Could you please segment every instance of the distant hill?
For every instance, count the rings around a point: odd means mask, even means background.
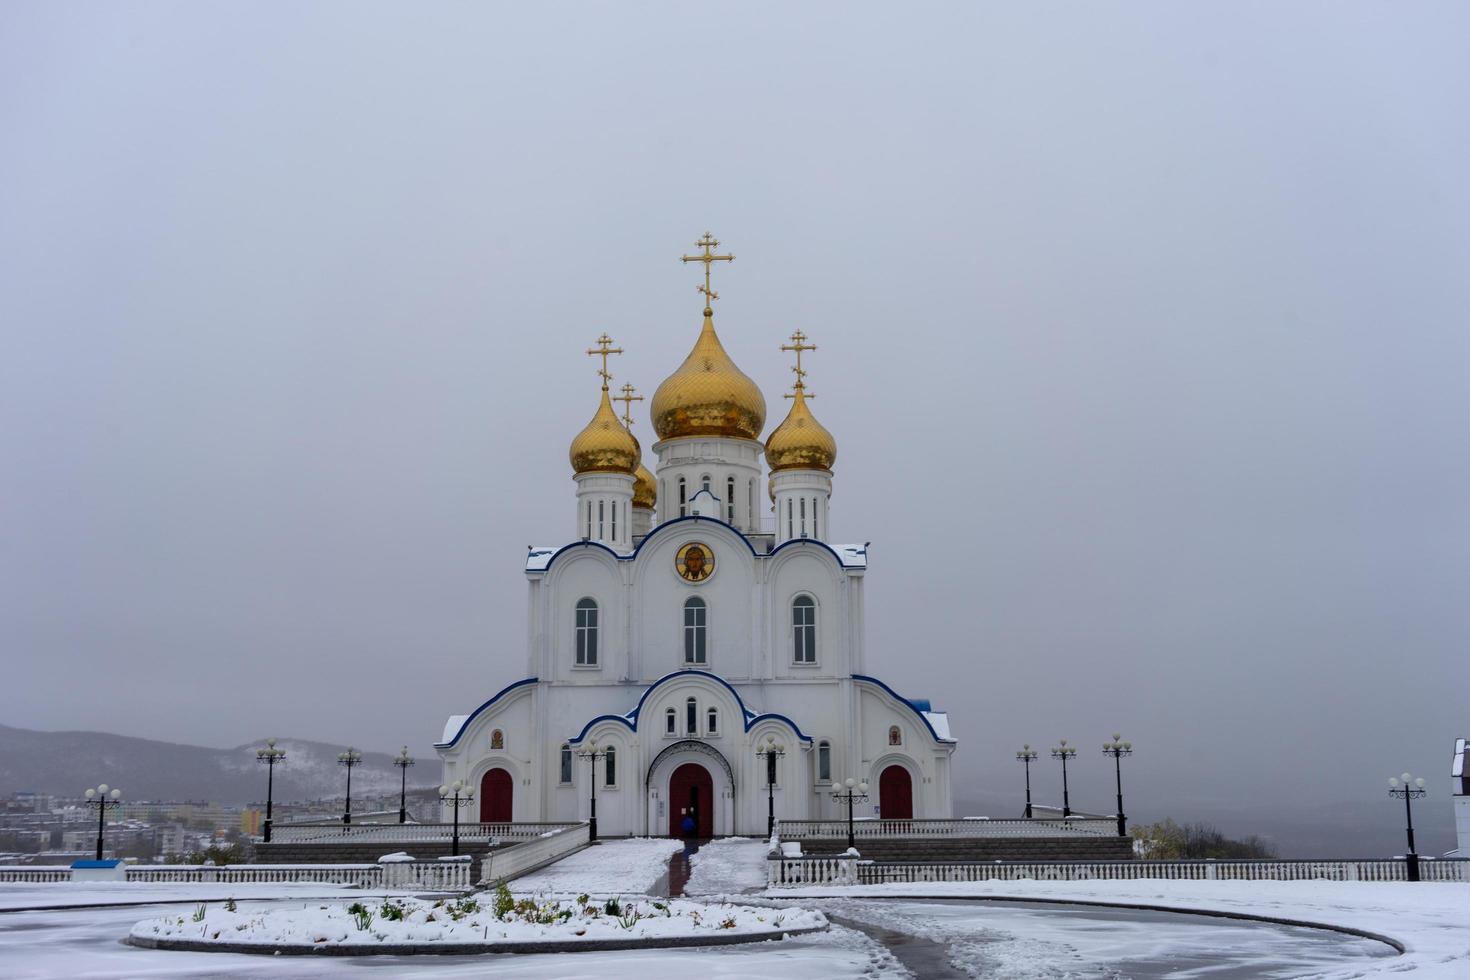
[[[256,762],[255,751],[265,740],[231,749],[218,749],[95,732],[44,732],[0,726],[0,796],[26,790],[72,797],[101,782],[121,787],[128,800],[204,800],[226,804],[244,804],[265,799],[266,768]],[[335,758],[345,746],[295,739],[279,739],[276,746],[287,751],[286,762],[275,769],[275,799],[279,801],[306,800],[341,796],[346,779]],[[364,752],[364,762],[353,771],[353,796],[396,793],[400,775],[386,753]],[[436,755],[425,752],[408,772],[410,788],[438,784],[441,766]]]

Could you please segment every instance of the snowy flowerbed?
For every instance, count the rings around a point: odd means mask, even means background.
[[[129,939],[141,945],[296,947],[346,946],[359,948],[446,945],[482,947],[486,950],[546,944],[639,945],[665,940],[672,942],[726,942],[775,937],[789,933],[825,929],[828,921],[820,912],[797,908],[776,909],[646,898],[594,900],[584,895],[572,900],[515,899],[505,888],[457,899],[432,901],[407,898],[377,898],[346,904],[305,903],[300,907],[278,907],[263,911],[238,911],[232,902],[214,905],[202,903],[190,913],[145,920],[133,926]]]

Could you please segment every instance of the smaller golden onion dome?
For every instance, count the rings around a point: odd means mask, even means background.
[[[757,440],[765,420],[765,400],[758,386],[738,368],[723,347],[714,329],[711,310],[706,307],[702,329],[692,350],[680,367],[659,385],[650,407],[654,429],[659,439],[693,436],[724,436]]]
[[[786,418],[770,435],[765,444],[765,453],[770,470],[774,472],[791,469],[808,469],[830,471],[836,457],[835,438],[812,416],[802,389],[799,385],[794,394],[792,406]]]
[[[603,387],[598,409],[591,421],[572,441],[569,452],[570,461],[575,474],[594,472],[614,472],[632,474],[639,465],[641,451],[638,442],[618,418],[611,407],[608,389]]]
[[[633,495],[633,506],[652,509],[656,504],[656,482],[651,472],[640,462],[634,474],[635,479]]]

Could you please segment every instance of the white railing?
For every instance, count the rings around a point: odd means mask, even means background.
[[[449,842],[455,833],[453,823],[357,824],[350,825],[332,822],[275,825],[272,829],[272,843],[398,843]],[[458,836],[462,843],[483,843],[501,839],[509,841],[535,839],[550,831],[572,828],[578,825],[570,822],[553,823],[463,822],[458,825]]]
[[[67,881],[71,880],[71,866],[47,865],[37,865],[35,866],[16,866],[0,867],[0,882],[12,882],[33,883]]]
[[[537,839],[523,842],[507,848],[492,850],[485,855],[481,868],[481,885],[503,880],[507,881],[534,868],[560,858],[588,844],[589,840],[589,825],[583,822],[544,832]]]
[[[248,864],[213,866],[187,865],[137,865],[127,867],[127,880],[131,882],[211,883],[311,883],[375,888],[381,886],[382,872],[378,864],[303,864],[281,865]]]
[[[1057,880],[1064,881],[1137,879],[1286,881],[1301,880],[1357,881],[1407,881],[1407,863],[1401,859],[1337,860],[1232,860],[1044,862],[877,862],[841,857],[817,858],[772,857],[768,861],[768,882],[771,887],[823,884],[868,884],[984,881],[993,880]],[[1470,859],[1419,859],[1421,882],[1470,882]]]
[[[1116,836],[1117,824],[1113,817],[1073,817],[1068,818],[903,820],[885,819],[856,820],[851,824],[855,839],[876,838],[934,839],[940,838],[1075,837]],[[784,840],[835,838],[847,840],[849,823],[844,820],[783,820],[778,823],[777,834]]]
[[[381,887],[391,890],[466,891],[471,887],[471,856],[457,856],[434,861],[380,862],[383,873]]]

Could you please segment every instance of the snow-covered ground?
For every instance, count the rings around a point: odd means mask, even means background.
[[[686,895],[736,895],[765,889],[767,881],[767,861],[768,841],[761,839],[739,838],[726,838],[703,843],[690,859],[692,871],[684,890]]]
[[[131,929],[131,937],[148,941],[181,941],[273,946],[330,944],[357,947],[402,944],[477,944],[614,941],[706,937],[715,941],[726,936],[769,934],[783,929],[804,930],[825,928],[826,920],[822,913],[794,907],[768,908],[680,900],[538,901],[523,898],[518,905],[495,909],[496,893],[484,892],[462,898],[433,900],[365,898],[354,901],[279,903],[272,908],[242,910],[219,904],[177,909],[166,915],[140,921]]]
[[[775,890],[769,895],[796,899],[840,915],[842,907],[837,903],[812,901],[815,895],[872,899],[884,896],[937,897],[998,896],[1121,903],[1253,914],[1364,930],[1393,938],[1406,946],[1406,955],[1321,967],[1306,975],[1336,978],[1356,978],[1412,971],[1417,977],[1470,978],[1470,884],[1426,883],[1175,881],[1085,881],[1081,882],[1033,881],[903,884]],[[951,928],[940,920],[960,916],[976,922],[985,918],[986,904],[978,902],[955,913],[938,913],[935,905],[922,915],[885,915],[890,928],[911,928],[923,936]],[[1037,908],[1025,922],[1017,922],[1014,935],[1022,939],[1049,928],[1046,908]],[[910,902],[867,903],[889,911],[915,904]],[[994,975],[1044,976],[1048,973],[1026,972],[1022,963],[1020,972]],[[1017,956],[1024,951],[1024,943],[1015,946]],[[1147,934],[1135,938],[1146,942]]]
[[[159,883],[137,882],[59,882],[55,883],[0,883],[0,912],[17,909],[69,907],[104,905],[136,905],[142,903],[193,900],[215,901],[233,897],[239,899],[288,897],[302,899],[375,894],[381,896],[385,892],[314,883]]]
[[[577,852],[548,867],[519,878],[510,884],[515,894],[595,895],[637,895],[649,893],[668,874],[670,857],[684,849],[684,843],[678,839],[658,838],[635,838],[604,841]]]

